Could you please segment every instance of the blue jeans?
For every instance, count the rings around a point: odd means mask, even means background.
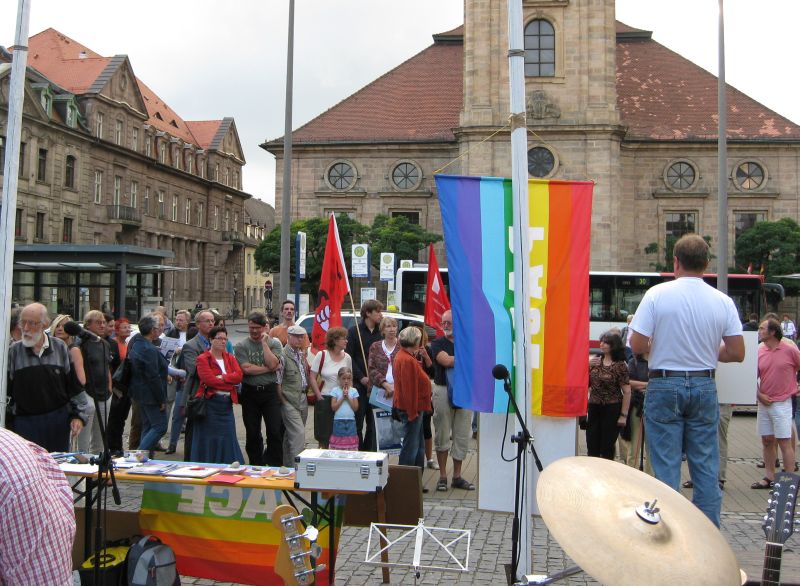
[[[184,418],[181,412],[183,390],[179,389],[176,393],[176,397],[173,406],[171,420],[171,426],[169,442],[169,448],[173,450],[177,448],[177,446],[183,424]]]
[[[161,405],[140,403],[139,406],[142,423],[142,433],[139,448],[141,450],[153,450],[161,438],[166,433],[168,424],[167,415],[166,410],[161,410]]]
[[[650,378],[645,396],[645,422],[646,436],[655,477],[679,492],[680,487],[681,455],[685,451],[690,474],[694,486],[692,502],[719,528],[722,496],[719,486],[719,450],[718,433],[719,411],[715,382],[712,378],[690,377]]]
[[[399,464],[409,466],[417,466],[424,469],[425,461],[423,430],[423,421],[424,417],[421,412],[413,421],[408,421],[407,412],[399,411],[400,422],[403,427],[403,434],[402,445],[399,457]]]

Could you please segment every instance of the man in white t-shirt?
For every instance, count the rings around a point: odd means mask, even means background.
[[[708,264],[709,247],[701,237],[693,234],[682,237],[674,246],[674,271],[676,279],[653,287],[647,292],[637,310],[632,324],[631,348],[635,354],[649,353],[649,381],[645,401],[645,430],[655,476],[677,491],[680,487],[681,454],[685,452],[694,487],[693,502],[716,526],[720,525],[721,493],[718,483],[719,465],[718,420],[719,410],[715,381],[716,362],[740,362],[744,359],[745,349],[738,313],[732,299],[703,282],[702,276]]]
[[[783,320],[781,323],[782,333],[783,337],[787,338],[793,341],[796,339],[797,332],[796,327],[794,323],[790,318],[789,314],[785,313],[782,315]]]

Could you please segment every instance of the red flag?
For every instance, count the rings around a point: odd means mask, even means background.
[[[442,337],[444,334],[441,327],[441,318],[443,313],[451,308],[448,296],[443,284],[437,260],[431,243],[429,249],[428,267],[426,293],[425,310],[424,319],[425,323],[435,328],[437,336]]]
[[[319,295],[318,294],[319,303],[315,311],[315,319],[312,331],[312,344],[315,349],[324,349],[327,332],[330,328],[342,325],[341,310],[345,297],[350,289],[335,216],[332,212],[329,219],[329,227],[320,280]]]

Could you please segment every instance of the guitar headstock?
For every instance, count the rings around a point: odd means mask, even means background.
[[[768,542],[778,544],[784,544],[794,531],[794,520],[800,477],[796,474],[785,472],[776,473],[773,490],[768,505],[767,513],[762,524]]]
[[[312,544],[306,536],[302,523],[303,518],[292,505],[280,505],[272,512],[272,523],[282,534],[275,562],[275,573],[282,578],[286,586],[307,586],[315,582],[314,569],[311,564]]]

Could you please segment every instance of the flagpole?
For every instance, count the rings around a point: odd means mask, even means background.
[[[28,52],[29,2],[19,0],[11,73],[7,122],[7,149],[4,162],[0,162],[4,166],[2,210],[0,212],[0,228],[6,252],[1,260],[4,283],[0,286],[0,346],[3,350],[0,354],[0,373],[7,372],[8,346],[12,291],[14,251],[15,218],[17,205],[18,173],[25,81]],[[7,395],[7,377],[3,374],[0,378],[0,427],[5,427],[6,423],[5,419]]]
[[[529,262],[528,214],[527,127],[526,121],[522,0],[508,0],[508,45],[511,127],[513,217],[514,297],[514,319],[515,395],[522,419],[529,430],[532,428],[532,413],[530,389],[530,361],[528,356],[529,326],[528,320],[530,301],[527,275]],[[533,462],[531,451],[527,449],[519,455],[524,458],[521,468],[524,472],[522,502],[517,538],[518,552],[513,552],[512,568],[515,572],[514,578],[519,580],[531,573],[531,531]],[[518,434],[523,431],[519,423],[515,421],[515,429]]]

